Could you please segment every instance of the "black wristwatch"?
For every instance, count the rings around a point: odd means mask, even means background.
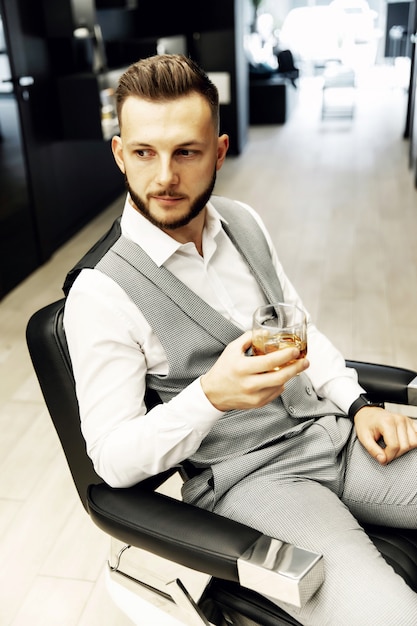
[[[361,394],[352,404],[349,409],[348,413],[348,417],[353,420],[357,412],[362,408],[366,406],[384,408],[384,402],[374,402],[369,399],[365,394]]]

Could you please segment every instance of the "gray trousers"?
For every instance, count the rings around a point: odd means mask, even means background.
[[[277,444],[275,454],[256,467],[244,472],[234,484],[220,487],[222,474],[215,468],[207,470],[184,485],[184,500],[246,524],[268,535],[323,554],[325,567],[325,581],[317,593],[300,609],[284,604],[280,605],[302,624],[321,626],[417,626],[417,596],[385,561],[361,527],[359,522],[376,523],[394,527],[417,528],[417,448],[385,466],[379,466],[360,444],[346,419],[335,421],[324,418],[296,436]],[[242,458],[241,464],[248,462]]]

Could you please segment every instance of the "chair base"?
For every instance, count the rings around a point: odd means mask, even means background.
[[[324,73],[324,79],[322,99],[322,119],[331,118],[346,118],[353,119],[355,108],[355,75],[352,69],[343,66],[337,63],[333,63],[328,66]]]
[[[181,624],[188,626],[209,626],[210,622],[205,617],[200,609],[198,604],[211,580],[211,576],[182,566],[140,549],[126,545],[111,537],[111,553],[109,563],[110,580],[132,592],[143,601],[175,619]]]

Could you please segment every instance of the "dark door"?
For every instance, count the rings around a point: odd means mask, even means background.
[[[28,173],[22,124],[22,116],[30,98],[31,77],[19,75],[16,71],[13,57],[10,52],[10,35],[4,1],[0,0],[0,299],[33,271],[41,262],[39,245],[35,222],[31,187]]]
[[[417,39],[417,13],[414,1],[411,5],[409,30],[410,34],[411,64],[409,84],[406,123],[404,137],[409,140],[409,165],[414,173],[415,186],[417,187],[417,104],[416,99],[417,93],[417,49],[416,45]]]

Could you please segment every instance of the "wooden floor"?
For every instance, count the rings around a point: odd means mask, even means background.
[[[381,68],[362,79],[356,92],[356,108],[353,120],[321,120],[321,91],[317,81],[306,79],[300,90],[298,107],[286,125],[251,127],[248,144],[242,156],[228,159],[218,178],[217,192],[249,202],[261,213],[271,232],[285,267],[319,326],[348,357],[417,368],[417,194],[408,165],[408,142],[402,139],[406,109],[406,93],[388,68]],[[108,226],[121,209],[121,198],[57,253],[54,258],[0,302],[0,556],[0,626],[126,626],[132,623],[114,607],[106,592],[103,574],[109,540],[92,524],[79,503],[33,374],[23,335],[28,318],[37,308],[60,297],[62,280],[67,270]],[[159,624],[143,617],[143,624]]]

